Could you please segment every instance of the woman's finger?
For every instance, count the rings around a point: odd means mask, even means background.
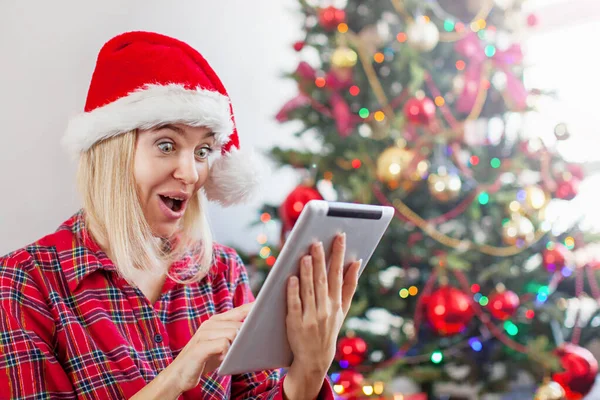
[[[311,256],[305,256],[301,259],[300,290],[303,313],[303,318],[315,318],[316,314],[316,309],[313,278],[313,262]]]
[[[297,276],[293,276],[288,280],[287,295],[287,317],[294,321],[299,321],[302,317],[302,306],[299,291],[299,282]]]
[[[199,348],[197,359],[204,363],[204,367],[202,374],[211,373],[219,367],[228,351],[231,345],[230,341],[225,338],[221,338],[217,339],[204,342]]]
[[[229,327],[216,327],[211,329],[203,331],[197,340],[201,342],[224,338],[228,339],[232,343],[239,331],[238,327],[233,328]]]
[[[358,280],[359,272],[362,263],[362,259],[352,263],[344,275],[344,279],[342,289],[342,310],[345,316],[348,313],[352,299],[356,289]]]
[[[327,297],[328,293],[326,263],[322,242],[313,245],[311,251],[313,262],[313,281],[315,293],[315,300],[317,317],[321,320],[327,317],[328,313],[327,305],[328,307]]]
[[[346,237],[345,232],[337,235],[333,242],[331,249],[328,278],[328,286],[330,298],[334,304],[340,304],[341,300],[341,291],[344,259],[346,243]]]

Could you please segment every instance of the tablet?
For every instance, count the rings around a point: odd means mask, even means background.
[[[388,226],[394,214],[392,207],[313,200],[306,204],[255,300],[255,304],[243,323],[218,371],[219,375],[237,374],[277,368],[287,368],[292,364],[293,356],[287,339],[286,328],[287,302],[287,280],[293,275],[299,276],[299,259],[308,253],[311,244],[321,240],[328,258],[332,242],[337,233],[346,232],[346,247],[344,267],[348,266],[352,261],[363,260],[359,274],[362,273]]]

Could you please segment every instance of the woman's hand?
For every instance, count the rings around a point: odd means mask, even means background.
[[[248,303],[223,313],[214,315],[202,323],[194,335],[180,353],[165,370],[170,370],[169,373],[176,377],[180,392],[184,392],[193,388],[199,384],[201,376],[215,370],[219,367],[245,319],[254,303]]]
[[[358,273],[362,260],[352,263],[344,275],[345,234],[339,234],[334,241],[329,258],[329,272],[325,271],[327,263],[322,243],[317,243],[311,247],[310,255],[304,256],[301,260],[299,281],[297,277],[291,277],[288,283],[287,295],[288,311],[286,319],[288,340],[294,355],[293,362],[284,381],[284,393],[287,398],[314,398],[318,393],[335,355],[337,338],[343,322],[348,312],[357,285]]]

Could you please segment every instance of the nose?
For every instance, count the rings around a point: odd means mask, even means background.
[[[195,185],[199,178],[195,157],[193,154],[191,156],[182,154],[181,156],[177,158],[177,164],[173,174],[174,178],[181,181],[186,184],[191,185]]]

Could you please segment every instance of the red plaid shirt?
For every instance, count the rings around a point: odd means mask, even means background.
[[[160,298],[153,306],[138,288],[133,287],[117,275],[115,267],[105,253],[87,235],[81,210],[60,226],[57,231],[22,249],[13,252],[0,259],[0,398],[25,399],[120,399],[132,397],[173,361],[201,324],[211,316],[253,300],[245,267],[233,249],[218,245],[214,246],[215,261],[209,274],[200,282],[182,285],[167,278]],[[282,379],[277,369],[260,372],[221,377],[215,373],[204,375],[198,387],[183,394],[179,399],[282,399]],[[326,381],[319,398],[334,399],[330,386]]]

